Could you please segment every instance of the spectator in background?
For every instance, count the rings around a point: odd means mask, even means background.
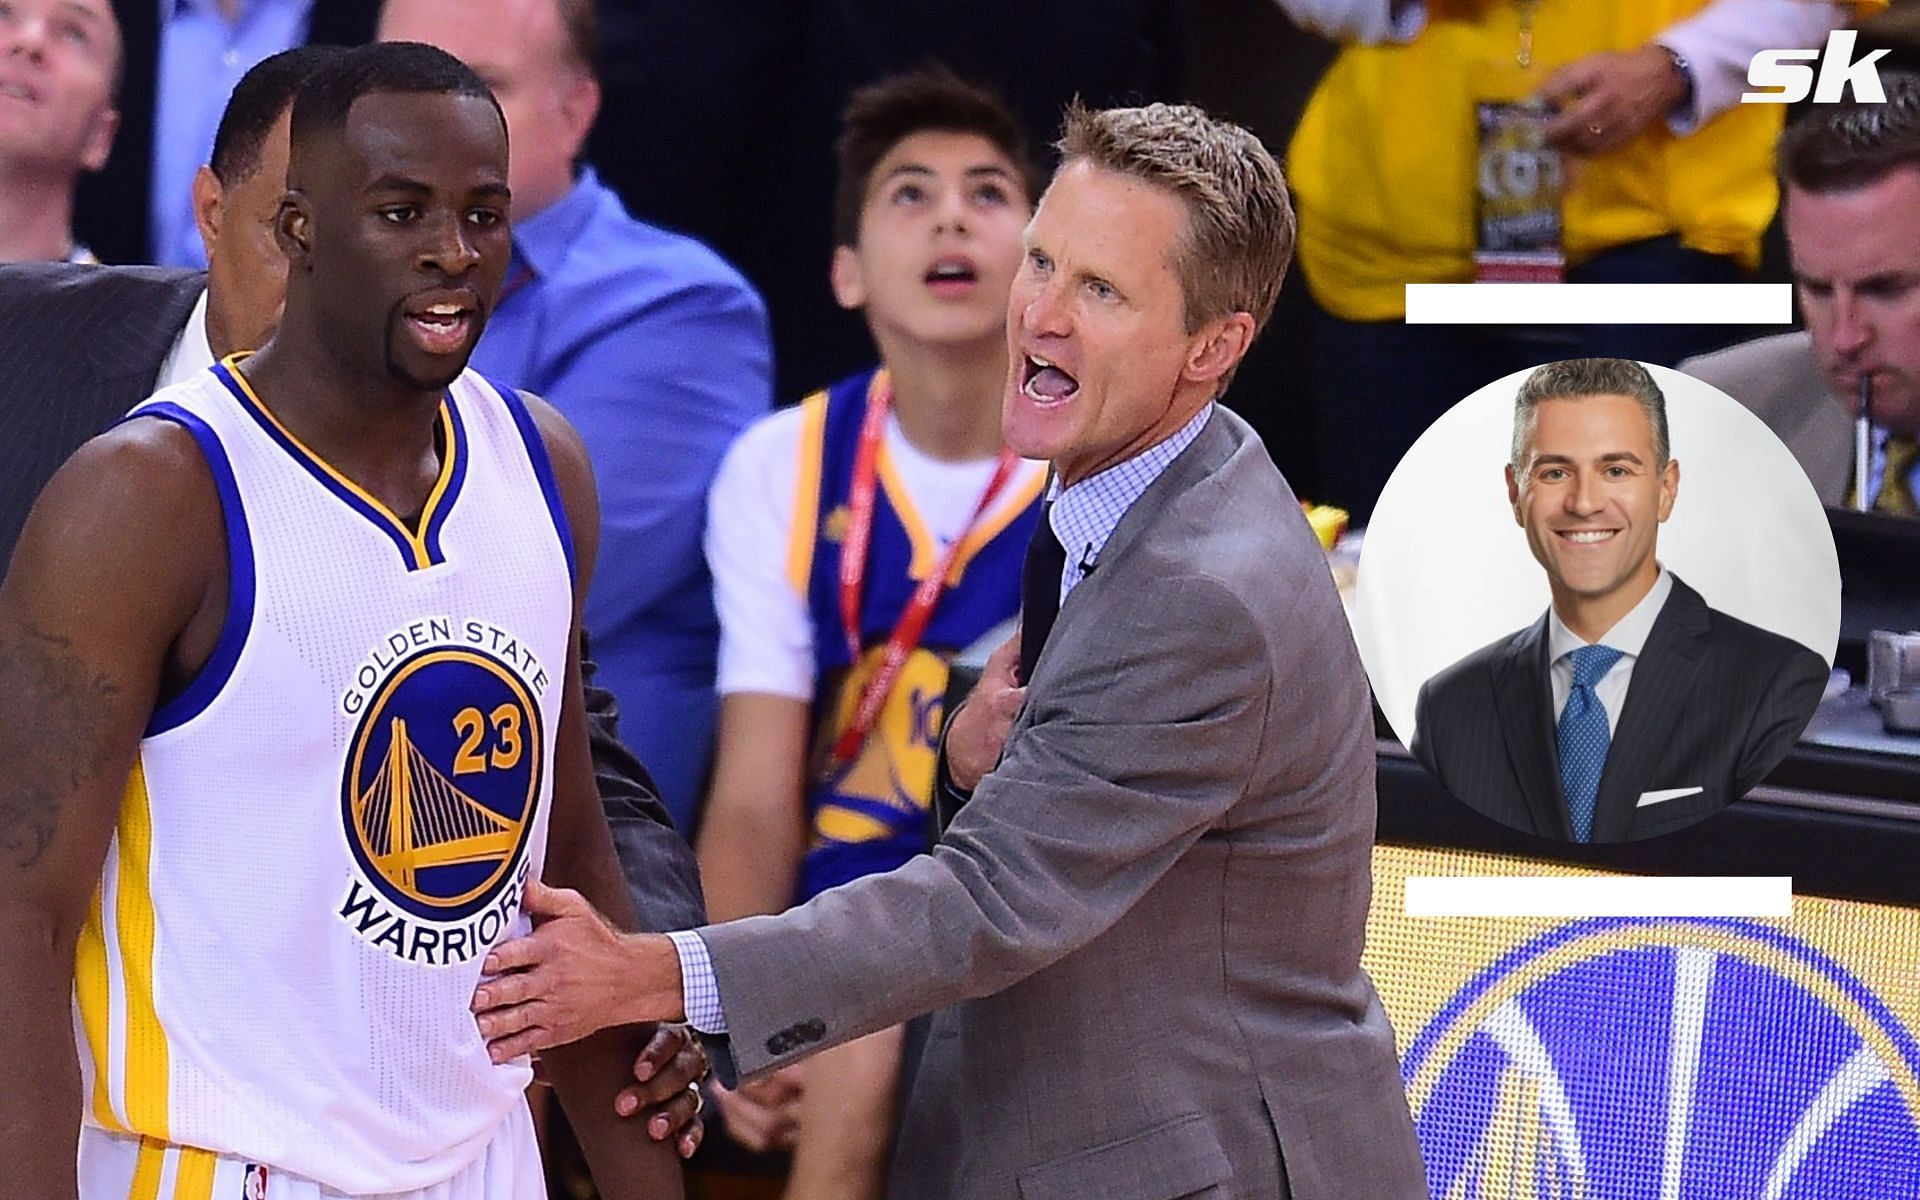
[[[1319,85],[1291,144],[1288,163],[1300,210],[1300,259],[1319,313],[1313,346],[1324,499],[1350,508],[1363,520],[1399,456],[1442,410],[1487,381],[1549,359],[1617,356],[1671,365],[1724,339],[1714,326],[1557,327],[1553,330],[1474,330],[1405,325],[1404,288],[1409,282],[1465,282],[1475,277],[1476,179],[1488,158],[1477,139],[1476,103],[1543,101],[1538,132],[1564,159],[1558,243],[1568,280],[1580,282],[1732,282],[1753,269],[1777,199],[1770,152],[1781,126],[1780,106],[1739,104],[1752,54],[1767,47],[1820,47],[1851,6],[1798,0],[1601,0],[1480,3],[1470,0],[1276,0],[1297,21],[1348,43]]]
[[[752,0],[703,3],[626,0],[601,5],[607,43],[607,114],[591,145],[591,158],[636,214],[705,239],[750,277],[768,301],[776,343],[777,396],[796,398],[873,361],[876,350],[858,318],[833,306],[822,283],[835,244],[829,216],[835,180],[831,146],[849,95],[861,86],[937,60],[963,76],[998,88],[1035,144],[1056,135],[1062,110],[1075,95],[1095,106],[1174,98],[1178,94],[1180,38],[1187,0],[968,0]]]
[[[599,109],[598,34],[591,0],[387,0],[377,29],[381,39],[426,42],[456,55],[489,83],[507,116],[512,149],[513,255],[499,302],[472,362],[478,371],[546,398],[581,431],[600,491],[603,540],[585,614],[603,677],[628,717],[627,733],[684,833],[690,834],[712,753],[717,626],[710,578],[701,550],[707,488],[732,437],[770,407],[772,363],[764,307],[744,278],[702,244],[634,220],[579,156]]]
[[[90,250],[75,239],[72,217],[76,184],[83,172],[98,171],[107,161],[118,119],[113,94],[121,53],[117,24],[107,0],[8,0],[0,5],[0,261],[92,261]]]
[[[1793,451],[1825,504],[1854,503],[1853,427],[1862,380],[1871,380],[1873,429],[1865,505],[1877,511],[1915,517],[1920,485],[1920,202],[1920,74],[1883,72],[1885,102],[1817,106],[1785,132],[1778,156],[1785,187],[1785,224],[1806,330],[1756,340],[1680,364],[1683,370],[1726,391],[1756,412]]]
[[[371,39],[379,0],[129,0],[116,4],[126,51],[118,104],[123,118],[113,152],[104,169],[81,184],[75,226],[105,262],[202,267],[208,261],[195,231],[194,176],[209,159],[226,99],[246,71],[273,54],[305,44],[355,46]]]
[[[149,394],[192,378],[221,357],[262,346],[280,320],[288,267],[271,228],[287,183],[289,113],[296,89],[335,53],[334,47],[284,51],[249,70],[228,100],[212,156],[195,182],[211,271],[93,266],[83,270],[44,263],[0,271],[0,416],[10,434],[0,461],[0,564],[5,563],[35,498],[60,465],[87,440],[110,427]]]
[[[350,40],[365,41],[370,32],[373,6],[365,0],[344,4],[336,0],[171,0],[161,28],[156,98],[153,116],[153,186],[148,214],[151,260],[162,265],[202,266],[207,262],[196,228],[194,181],[198,165],[207,160],[226,95],[249,68],[270,55],[307,43],[317,17],[324,29],[331,19],[349,21],[358,35]]]
[[[711,493],[707,547],[721,612],[720,733],[715,778],[697,848],[715,920],[778,912],[847,880],[896,867],[930,845],[934,773],[949,658],[1017,613],[1024,551],[1037,519],[1044,465],[1017,459],[1001,442],[1001,405],[1007,377],[1006,305],[1036,187],[1021,124],[995,97],[941,70],[895,77],[854,93],[839,142],[832,291],[842,307],[864,313],[882,362],[757,423],[731,448]],[[723,1111],[735,1138],[756,1149],[779,1144],[783,1113],[771,1103],[805,1072],[788,1200],[861,1200],[880,1196],[891,1142],[902,1038],[897,1026],[830,1050],[800,1068],[723,1097]],[[851,627],[842,612],[850,599],[859,614]],[[906,653],[890,671],[895,642]]]

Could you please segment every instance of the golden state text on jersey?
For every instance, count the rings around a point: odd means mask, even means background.
[[[76,961],[75,1008],[90,1131],[238,1158],[358,1196],[433,1187],[471,1163],[523,1096],[528,1065],[491,1063],[468,1006],[488,947],[524,928],[519,899],[544,860],[555,748],[574,604],[571,535],[544,444],[522,397],[467,371],[446,390],[435,424],[440,470],[417,519],[405,522],[301,443],[246,381],[243,360],[229,360],[143,404],[128,420],[168,420],[194,437],[220,497],[230,587],[224,625],[211,659],[184,690],[163,700],[144,735]]]
[[[540,711],[531,697],[552,679],[546,667],[514,634],[484,621],[431,617],[395,632],[371,652],[342,699],[343,710],[360,713],[341,782],[341,818],[357,867],[337,914],[361,936],[410,962],[439,965],[469,961],[499,940],[514,918],[526,876],[528,835],[541,795],[546,768]]]

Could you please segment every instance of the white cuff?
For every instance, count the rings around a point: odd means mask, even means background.
[[[709,952],[704,941],[696,932],[688,930],[668,933],[679,959],[682,977],[683,1003],[687,1022],[702,1034],[716,1035],[727,1033],[727,1025]]]

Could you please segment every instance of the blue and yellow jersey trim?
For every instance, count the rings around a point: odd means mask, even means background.
[[[256,593],[255,567],[249,524],[230,460],[216,432],[200,417],[169,401],[146,404],[123,420],[148,417],[166,420],[183,427],[195,440],[212,474],[222,511],[228,552],[228,595],[226,611],[218,638],[208,659],[186,688],[155,709],[142,736],[151,737],[183,725],[207,709],[231,677],[251,629]]]
[[[1030,472],[1024,480],[1017,481],[1011,493],[996,498],[993,508],[971,527],[961,539],[946,581],[948,587],[957,586],[974,557],[1011,524],[1025,513],[1045,486],[1045,472]],[[883,443],[877,458],[877,475],[913,549],[907,573],[916,583],[929,576],[938,565],[942,549],[915,508],[897,465]]]
[[[798,440],[793,522],[790,527],[786,574],[795,591],[804,595],[808,592],[816,543],[823,532],[838,541],[840,534],[820,529],[821,471],[826,455],[825,443],[829,395],[823,388],[802,402],[802,431]],[[890,505],[909,539],[911,552],[907,576],[916,582],[925,579],[937,566],[943,549],[917,510],[896,462],[883,441],[876,459],[876,471]],[[997,498],[992,509],[963,536],[945,585],[957,586],[974,557],[1027,511],[1046,485],[1045,473],[1032,473],[1028,478],[1016,480],[1013,493]],[[865,404],[871,404],[875,395],[890,384],[887,370],[876,369],[866,387]]]
[[[323,486],[393,541],[409,570],[420,570],[446,562],[440,544],[440,533],[464,480],[468,458],[465,425],[450,394],[443,398],[438,414],[443,448],[441,470],[424,504],[417,532],[396,516],[388,507],[309,448],[283,424],[261,400],[236,366],[244,355],[235,354],[215,365],[214,373],[264,431]]]
[[[801,404],[802,431],[798,441],[798,464],[787,560],[787,576],[797,594],[805,596],[809,589],[815,548],[817,543],[821,479],[828,400],[828,393],[824,389],[810,395]]]
[[[164,1142],[169,1138],[171,1077],[169,1039],[155,1007],[154,968],[157,921],[150,880],[154,822],[142,763],[136,761],[126,787],[115,832],[117,855],[110,908],[104,884],[97,890],[76,948],[75,993],[92,1067],[93,1091],[83,1102],[97,1124],[111,1131],[133,1133]]]
[[[531,468],[537,479],[568,567],[569,578],[577,592],[579,584],[575,547],[563,497],[544,439],[525,400],[517,390],[483,376],[484,383],[496,392],[511,415],[525,448]]]

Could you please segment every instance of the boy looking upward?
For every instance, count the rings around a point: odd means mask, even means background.
[[[697,846],[711,910],[716,920],[778,911],[856,876],[892,869],[928,845],[940,712],[950,657],[1017,613],[1024,550],[1037,518],[1045,468],[1004,449],[999,415],[1007,374],[1006,307],[1036,189],[1020,124],[996,98],[942,71],[922,71],[881,82],[851,98],[840,143],[831,287],[839,304],[864,313],[882,362],[752,426],[729,451],[711,492],[707,546],[722,628],[718,687],[722,695],[715,776]],[[793,1117],[801,1126],[788,1198],[879,1196],[891,1137],[901,1038],[897,1027],[822,1054],[806,1066],[807,1090],[793,1103],[799,1082],[790,1072],[726,1096],[724,1113],[735,1136],[756,1148],[793,1144]]]

